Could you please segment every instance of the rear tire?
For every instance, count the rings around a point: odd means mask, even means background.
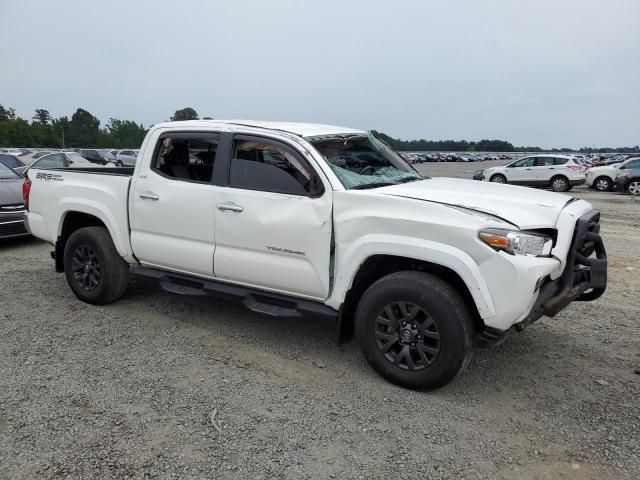
[[[551,189],[555,192],[565,192],[569,190],[570,184],[567,178],[563,176],[559,175],[552,178],[550,182]]]
[[[122,161],[117,161],[116,163],[116,167],[123,167],[123,165]]]
[[[496,174],[492,176],[491,175],[490,182],[494,183],[505,184],[507,183],[507,180],[505,176],[501,174]]]
[[[407,388],[419,390],[432,390],[447,384],[467,365],[473,351],[473,324],[471,315],[464,301],[450,285],[434,275],[415,271],[402,271],[385,276],[374,283],[362,296],[356,312],[356,330],[362,352],[373,369],[390,382]]]
[[[593,187],[598,191],[604,192],[606,191],[610,191],[612,188],[612,183],[611,179],[605,176],[603,176],[596,178],[596,179],[593,183]]]
[[[129,270],[127,263],[119,256],[108,231],[105,227],[87,227],[76,230],[66,242],[64,253],[64,268],[67,281],[74,294],[82,301],[96,305],[102,305],[110,303],[122,297],[127,287]]]

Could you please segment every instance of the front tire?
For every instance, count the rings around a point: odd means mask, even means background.
[[[627,185],[626,189],[629,194],[636,195],[640,195],[640,181],[634,180]]]
[[[593,182],[593,187],[598,191],[604,192],[609,191],[612,189],[612,181],[608,177],[602,176],[602,177],[595,178],[597,179]]]
[[[557,176],[552,178],[550,183],[551,189],[555,192],[565,192],[569,190],[570,184],[567,178],[563,176]]]
[[[490,177],[490,182],[494,183],[505,184],[507,183],[507,180],[505,176],[501,174],[496,174]]]
[[[67,281],[74,294],[82,301],[96,305],[102,305],[110,303],[122,297],[127,287],[128,279],[128,266],[118,253],[107,229],[103,227],[87,227],[76,230],[66,242],[64,253],[64,268]]]
[[[413,271],[402,271],[385,276],[374,283],[364,294],[359,303],[356,314],[356,329],[361,349],[367,361],[379,374],[392,383],[411,389],[422,390],[433,390],[450,382],[466,365],[471,357],[473,344],[473,322],[465,302],[451,286],[434,275]]]
[[[120,168],[124,166],[122,161],[117,161],[116,163],[116,167],[119,167]]]

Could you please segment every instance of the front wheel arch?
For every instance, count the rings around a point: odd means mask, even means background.
[[[474,328],[476,332],[482,331],[485,327],[476,302],[463,278],[453,269],[439,264],[417,259],[391,255],[377,254],[369,257],[361,264],[354,276],[350,287],[346,293],[342,304],[340,308],[338,326],[338,342],[343,343],[352,338],[355,330],[355,312],[364,293],[373,283],[387,275],[401,271],[414,271],[428,273],[441,279],[450,285],[458,292],[465,302],[473,319]]]

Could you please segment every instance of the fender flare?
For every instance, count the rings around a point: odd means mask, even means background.
[[[90,200],[82,199],[68,198],[59,203],[59,207],[62,212],[57,229],[57,237],[61,236],[63,227],[67,214],[75,212],[82,213],[96,217],[105,225],[119,254],[126,260],[132,259],[132,251],[129,243],[124,243],[123,238],[128,238],[128,230],[124,231],[120,228],[116,219],[109,211],[105,212],[99,203]]]
[[[495,307],[490,292],[477,264],[468,254],[461,250],[446,244],[410,237],[387,235],[367,235],[352,244],[341,254],[341,245],[337,243],[337,274],[331,295],[325,303],[336,310],[340,308],[362,264],[370,257],[377,255],[389,255],[427,262],[448,268],[456,273],[466,285],[473,299],[481,318],[485,319],[495,315]]]

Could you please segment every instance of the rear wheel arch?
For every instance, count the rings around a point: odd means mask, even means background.
[[[63,259],[65,247],[68,239],[73,233],[81,228],[94,226],[108,228],[104,222],[97,216],[77,211],[69,211],[64,213],[62,218],[60,230],[55,246],[55,254],[56,272],[64,272],[64,263]]]
[[[377,254],[369,257],[361,264],[354,276],[350,287],[346,293],[340,309],[338,338],[340,343],[347,341],[353,336],[355,325],[355,315],[360,301],[367,289],[377,281],[386,276],[401,271],[415,271],[427,273],[439,278],[455,289],[462,298],[472,315],[475,331],[481,331],[485,326],[475,301],[466,283],[458,273],[451,268],[435,263],[406,257],[391,255]]]

